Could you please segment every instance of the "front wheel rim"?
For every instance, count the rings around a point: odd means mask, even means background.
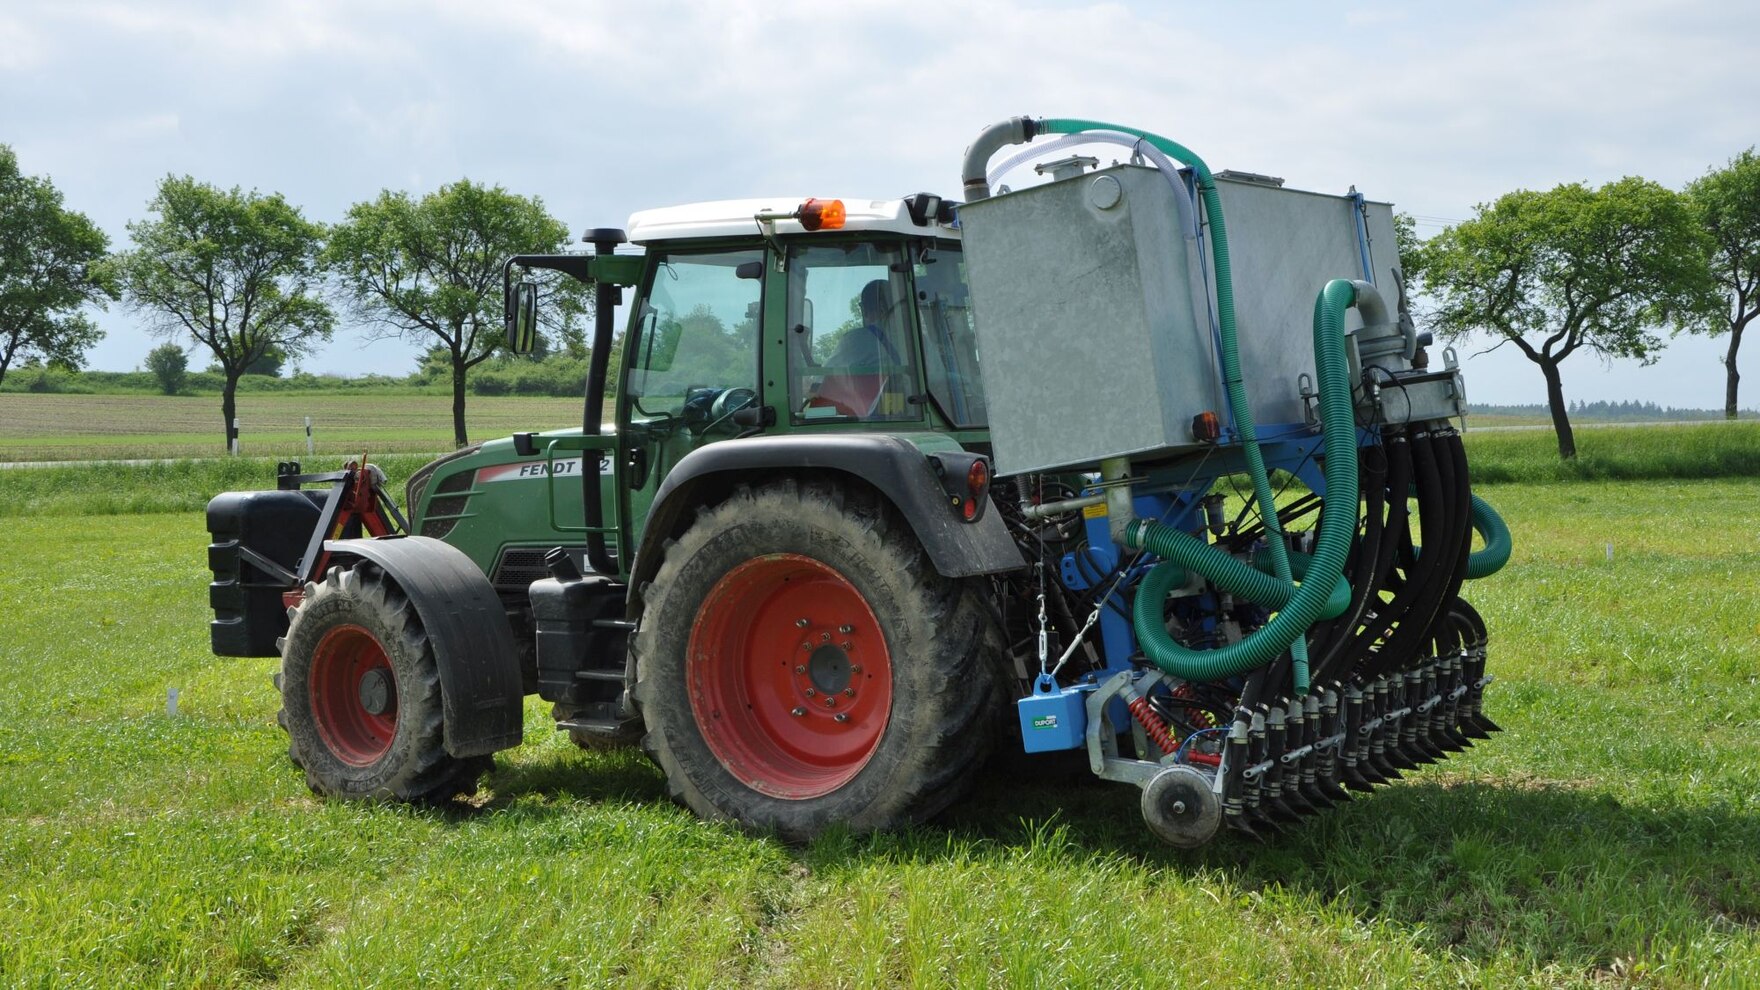
[[[746,787],[773,797],[800,800],[824,796],[847,784],[868,764],[889,724],[892,695],[892,663],[883,630],[864,597],[840,572],[819,560],[796,554],[770,554],[736,565],[714,585],[699,607],[689,641],[685,667],[691,707],[709,750]]]
[[[311,707],[318,734],[330,752],[347,765],[362,767],[375,763],[389,751],[397,729],[397,683],[386,652],[377,637],[360,625],[346,624],[325,631],[314,650],[309,677]]]

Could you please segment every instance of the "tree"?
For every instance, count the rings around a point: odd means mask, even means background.
[[[361,318],[373,326],[374,337],[399,337],[443,350],[452,375],[455,443],[468,444],[465,415],[468,370],[489,358],[504,341],[502,264],[510,254],[558,252],[568,240],[568,227],[547,213],[540,201],[462,179],[416,200],[404,192],[383,191],[376,200],[354,204],[344,221],[332,229],[324,261],[337,280],[339,291]],[[555,305],[540,308],[546,319],[567,334],[581,310],[583,293],[553,279],[546,297]]]
[[[147,369],[154,375],[165,395],[175,395],[182,389],[187,377],[187,356],[182,347],[175,343],[168,342],[151,350],[148,354],[146,360]]]
[[[1700,221],[1714,243],[1711,268],[1726,302],[1704,325],[1713,337],[1727,331],[1730,336],[1727,352],[1722,361],[1726,368],[1725,417],[1737,419],[1739,374],[1736,362],[1744,330],[1760,313],[1760,160],[1752,147],[1720,169],[1712,170],[1689,185],[1686,192]]]
[[[1593,189],[1573,182],[1545,192],[1517,191],[1477,208],[1475,217],[1443,231],[1420,249],[1424,282],[1441,305],[1430,316],[1431,327],[1447,339],[1461,339],[1483,334],[1501,339],[1490,349],[1512,343],[1543,372],[1561,458],[1574,458],[1576,451],[1562,386],[1560,363],[1584,347],[1604,358],[1629,357],[1651,364],[1663,343],[1653,329],[1668,324],[1685,327],[1700,321],[1714,290],[1706,271],[1707,242],[1682,197],[1648,180],[1630,177]]]
[[[245,368],[245,374],[279,377],[288,357],[285,351],[279,348],[271,348]]]
[[[309,221],[279,194],[242,193],[237,186],[228,191],[187,177],[166,176],[148,208],[156,217],[128,224],[136,247],[119,258],[131,306],[154,316],[153,332],[168,339],[186,335],[212,352],[224,376],[222,404],[223,436],[227,436],[235,417],[237,380],[255,363],[274,350],[293,357],[308,352],[333,334],[334,317],[329,307],[316,296],[316,257],[322,245],[322,227]]]
[[[87,304],[99,305],[118,296],[114,274],[106,260],[108,237],[83,214],[63,208],[63,197],[48,179],[22,175],[13,149],[0,143],[0,382],[15,360],[36,359],[52,365],[77,368],[85,352],[103,333],[79,310]]]
[[[1394,212],[1393,220],[1396,248],[1400,258],[1400,269],[1409,293],[1411,289],[1422,282],[1424,274],[1423,267],[1427,258],[1423,249],[1424,241],[1417,232],[1415,218],[1410,214],[1403,212]]]

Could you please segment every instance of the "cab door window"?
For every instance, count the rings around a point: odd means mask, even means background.
[[[657,261],[649,288],[638,309],[639,329],[627,387],[633,411],[643,419],[707,419],[711,410],[746,404],[754,397],[759,374],[758,353],[763,257],[761,249],[666,255]],[[746,392],[730,397],[726,394],[736,389]]]
[[[958,244],[943,244],[914,251],[913,267],[928,389],[940,409],[956,428],[981,428],[987,425],[987,410],[966,284],[963,257]]]
[[[922,419],[921,407],[912,401],[921,391],[909,274],[901,244],[850,243],[795,245],[789,249],[787,322],[790,403],[795,422],[826,420],[868,422]]]

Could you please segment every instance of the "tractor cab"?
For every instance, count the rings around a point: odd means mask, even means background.
[[[492,576],[510,553],[523,565],[508,569],[510,591],[548,547],[573,545],[587,571],[628,576],[628,563],[613,548],[637,544],[659,486],[675,464],[695,450],[720,441],[801,434],[906,433],[940,449],[987,450],[986,408],[953,203],[921,194],[896,200],[753,199],[711,202],[637,212],[625,231],[591,230],[596,255],[518,255],[508,263],[508,341],[515,351],[533,347],[539,315],[535,282],[513,282],[513,269],[554,269],[595,284],[597,310],[593,367],[582,428],[518,435],[442,465],[439,475],[467,473],[533,482],[508,497],[545,487],[542,512],[511,507],[486,513],[494,532],[474,539],[465,504],[441,501],[448,541],[465,548]],[[423,476],[410,490],[410,509],[419,527],[434,514],[421,495],[442,493],[444,478]],[[630,292],[622,336],[614,333],[613,314]],[[508,528],[508,514],[526,516],[531,526]],[[614,251],[626,241],[642,252]]]

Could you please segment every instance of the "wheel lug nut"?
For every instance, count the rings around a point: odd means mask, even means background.
[[[832,708],[836,706],[837,702],[836,698],[833,696],[829,696],[825,698],[825,706],[828,708]]]
[[[847,723],[849,720],[849,715],[846,713],[839,713],[834,716],[834,721],[840,723]]]
[[[862,667],[858,664],[850,666],[850,672],[858,675],[862,673]]]
[[[829,643],[831,640],[831,635],[829,632],[821,633],[821,643]]]
[[[839,644],[841,649],[848,651],[852,649],[853,645],[850,641],[844,641]]]
[[[804,694],[808,697],[814,697],[817,693],[814,688],[809,687],[805,689]]]
[[[856,691],[852,688],[846,688],[843,692],[844,696],[852,698],[855,697]]]
[[[807,713],[806,708],[798,706],[792,709],[791,714],[796,717],[804,717]]]
[[[845,624],[839,627],[838,631],[843,634],[846,635],[853,633],[854,629],[853,625]]]
[[[799,628],[805,629],[810,625],[809,620],[805,618],[796,619],[795,625]]]
[[[806,670],[805,665],[796,665],[793,671],[797,674],[804,674]]]
[[[809,642],[804,641],[801,645],[801,650],[810,652],[814,649],[813,645]]]

